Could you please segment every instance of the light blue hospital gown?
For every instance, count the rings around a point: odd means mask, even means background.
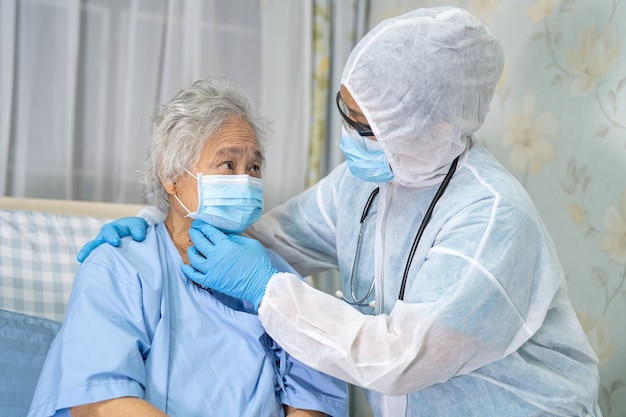
[[[103,245],[96,249],[81,266],[77,274],[64,323],[49,351],[32,403],[29,417],[69,415],[67,407],[125,396],[142,397],[172,417],[239,416],[259,417],[283,415],[282,402],[300,408],[319,410],[333,416],[347,416],[347,387],[345,383],[306,367],[284,352],[265,332],[255,314],[249,314],[241,301],[200,288],[187,279],[181,271],[182,260],[162,223],[149,227],[145,241],[139,243],[125,238],[119,248]],[[283,271],[292,270],[276,254],[270,254],[275,267]]]

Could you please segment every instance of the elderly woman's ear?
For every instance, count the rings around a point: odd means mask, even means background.
[[[165,179],[161,179],[161,183],[162,183],[164,188],[169,195],[173,195],[176,194],[176,182],[173,182]]]

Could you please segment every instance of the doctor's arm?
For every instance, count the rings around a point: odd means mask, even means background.
[[[190,248],[195,254],[189,256],[192,265],[183,270],[189,278],[203,285],[250,301],[259,308],[259,317],[269,335],[293,356],[308,366],[353,384],[389,395],[403,395],[472,371],[500,359],[518,349],[536,330],[526,325],[524,311],[519,309],[497,277],[514,284],[515,297],[527,298],[533,282],[521,277],[533,275],[512,259],[527,239],[513,240],[510,247],[488,248],[488,253],[496,253],[502,259],[498,271],[489,271],[480,265],[479,260],[469,258],[461,252],[433,249],[414,281],[439,282],[442,286],[434,292],[431,299],[414,302],[398,301],[390,313],[373,316],[364,315],[342,301],[311,287],[292,274],[272,272],[264,263],[261,251],[250,250],[259,243],[251,239],[237,236],[234,242],[230,236],[215,234],[205,225],[191,234],[195,246]],[[215,274],[216,266],[222,263],[230,269],[236,263],[235,274]],[[514,270],[506,266],[512,263],[519,265]],[[546,308],[537,304],[536,309]],[[533,262],[525,262],[532,268]]]
[[[452,308],[444,307],[440,313],[426,306],[399,301],[390,313],[373,316],[363,315],[339,299],[315,289],[285,274],[274,276],[269,283],[259,311],[259,317],[266,330],[285,350],[308,366],[358,386],[377,391],[387,395],[403,395],[439,383],[444,382],[457,375],[468,373],[505,356],[506,345],[510,342],[509,334],[505,334],[488,340],[476,336],[473,329],[463,329],[464,319]],[[493,317],[478,318],[471,314],[466,319],[470,323],[467,327],[484,325],[491,328]],[[455,313],[458,319],[457,326],[442,319],[440,314],[450,317]],[[510,319],[508,312],[503,311],[504,320]],[[493,322],[492,332],[500,328]]]

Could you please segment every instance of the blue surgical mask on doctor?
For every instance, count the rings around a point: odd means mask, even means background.
[[[198,172],[197,176],[188,171],[186,172],[196,179],[198,184],[198,206],[197,211],[191,212],[176,195],[174,196],[184,209],[188,212],[188,216],[208,223],[225,233],[240,234],[260,218],[263,210],[263,199],[262,180],[248,175],[204,175]]]
[[[349,168],[353,176],[369,182],[388,182],[392,180],[394,176],[386,156],[379,142],[362,137],[353,129],[346,128],[346,126],[342,126],[342,133],[340,145],[341,150],[346,159]]]

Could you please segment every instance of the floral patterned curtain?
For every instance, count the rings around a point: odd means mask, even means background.
[[[343,160],[339,150],[340,130],[340,119],[335,107],[335,95],[339,88],[341,72],[345,62],[356,41],[362,37],[365,29],[368,1],[361,1],[353,0],[340,2],[331,0],[313,0],[313,54],[312,107],[311,142],[309,156],[309,186],[314,184]]]
[[[626,0],[516,0],[414,1],[371,0],[369,27],[381,20],[416,8],[450,4],[466,8],[482,20],[502,42],[506,58],[506,66],[485,124],[475,135],[522,183],[533,199],[554,241],[567,277],[570,297],[590,341],[600,360],[600,404],[605,417],[626,416],[626,329],[623,318],[626,314],[626,57],[623,45],[626,41]]]

